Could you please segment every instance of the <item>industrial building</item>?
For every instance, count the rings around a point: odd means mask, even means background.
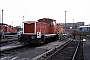
[[[65,27],[65,23],[61,23],[62,27],[64,28],[66,32],[72,33],[73,31],[77,31],[79,26],[84,26],[84,22],[78,22],[76,23],[66,23],[66,25]]]

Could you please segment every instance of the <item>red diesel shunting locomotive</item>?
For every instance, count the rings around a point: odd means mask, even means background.
[[[23,34],[21,34],[21,37],[19,39],[19,41],[24,43],[29,43],[30,44],[30,43],[44,43],[54,39],[54,38],[57,38],[57,25],[56,25],[56,20],[50,19],[48,18],[39,19],[38,22],[35,21],[26,21],[24,22],[24,29],[23,29]],[[51,40],[50,38],[52,38]],[[50,39],[50,40],[49,39]]]
[[[14,26],[9,25],[2,23],[4,24],[0,23],[0,31],[1,29],[4,33],[5,34],[10,34],[17,33],[17,28],[13,27]]]

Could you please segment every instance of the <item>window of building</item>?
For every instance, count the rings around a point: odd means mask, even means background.
[[[79,28],[80,31],[82,31],[82,28]]]
[[[89,30],[90,32],[90,28],[89,26]]]

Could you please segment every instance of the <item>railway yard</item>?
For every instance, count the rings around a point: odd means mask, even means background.
[[[72,1],[72,0],[51,0],[1,0],[0,3],[0,60],[90,60],[90,1],[88,0],[80,0],[82,1],[76,0]]]
[[[2,44],[1,42],[0,53],[1,53],[0,56],[1,59],[0,60],[88,60],[90,57],[90,51],[89,53],[90,49],[90,40],[86,40],[85,42],[85,40],[81,40],[78,38],[74,39],[70,38],[67,38],[59,42],[58,40],[48,43],[46,43],[41,45],[37,44],[39,45],[26,45],[19,43],[17,38],[15,39],[16,38],[12,39],[1,40]],[[2,42],[3,41],[5,42]]]
[[[0,32],[1,32],[0,39],[1,39],[0,42],[0,58],[1,58],[0,60],[86,60],[90,59],[90,36],[85,32],[81,33],[77,31],[78,32],[69,33],[67,34],[65,30],[62,27],[60,23],[56,23],[56,20],[47,18],[42,18],[44,19],[40,19],[36,21],[26,21],[24,22],[23,33],[22,31],[18,31],[18,33],[16,28],[11,29],[13,28],[2,24],[0,28],[1,29]],[[12,30],[15,29],[15,31]],[[90,33],[89,31],[88,33]]]

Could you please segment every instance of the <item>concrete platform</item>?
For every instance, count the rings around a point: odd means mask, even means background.
[[[83,50],[84,54],[84,60],[90,60],[90,40],[86,40],[86,42],[85,40],[83,44],[83,48],[84,52]]]
[[[25,59],[29,59],[29,60],[33,59],[46,52],[51,49],[55,48],[57,46],[65,44],[68,40],[64,40],[66,41],[62,41],[58,42],[59,41],[52,42],[43,46],[37,47],[33,49],[27,51],[21,52],[23,53],[19,53],[15,55],[14,55],[12,59],[15,58],[17,58],[13,60],[21,59],[21,60]]]
[[[4,39],[0,40],[0,43],[4,43],[10,41],[18,40],[18,38],[15,38],[11,39]]]
[[[52,42],[43,46],[37,47],[37,48],[50,50],[51,49],[57,46],[64,44],[66,41],[67,40],[63,41],[57,42],[59,41]]]
[[[0,51],[5,51],[6,50],[15,48],[23,46],[22,44],[21,46],[19,42],[15,43],[9,44],[5,46],[0,46]]]

